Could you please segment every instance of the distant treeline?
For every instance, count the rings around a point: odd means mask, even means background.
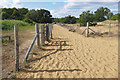
[[[26,8],[17,8],[19,9],[15,8],[1,8],[2,12],[1,11],[2,19],[2,20],[7,19],[22,20],[24,20],[26,22],[31,23],[35,22],[40,23],[51,23],[52,21],[52,16],[49,11],[44,9],[36,10],[35,9],[29,10]]]
[[[10,19],[18,20],[22,20],[29,23],[50,23],[54,22],[58,23],[57,22],[70,24],[79,23],[80,23],[81,26],[85,26],[86,24],[86,22],[100,22],[106,20],[118,20],[118,15],[120,14],[117,14],[113,15],[113,14],[110,10],[110,9],[102,7],[100,7],[100,8],[93,12],[88,10],[89,11],[83,11],[82,14],[80,14],[79,18],[77,18],[74,16],[69,15],[63,18],[53,18],[50,12],[50,11],[44,9],[36,10],[35,9],[29,10],[26,8],[17,8],[19,9],[15,8],[0,8],[3,11],[0,13],[2,16],[2,20],[7,19],[12,20]]]
[[[81,26],[85,26],[87,22],[91,22],[91,24],[91,25],[95,23],[92,23],[93,22],[100,22],[106,20],[116,20],[120,19],[120,16],[117,16],[120,14],[117,14],[113,15],[113,14],[110,10],[110,9],[102,7],[100,7],[100,8],[93,12],[89,11],[90,10],[86,11],[83,11],[82,14],[80,14],[79,18],[75,18],[75,17],[70,15],[66,17],[62,18],[54,18],[54,22],[59,22],[64,23],[73,24],[77,22],[78,24],[79,22]]]

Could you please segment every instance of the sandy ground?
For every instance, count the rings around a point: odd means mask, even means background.
[[[8,33],[4,33],[3,36],[6,35],[4,36],[9,35],[11,36],[11,41],[13,42],[8,42],[4,43],[6,44],[6,46],[2,46],[2,78],[7,78],[13,74],[14,72],[15,67],[14,64],[15,63],[14,60],[15,56],[14,58],[14,36],[13,32],[15,31],[9,31]],[[19,49],[19,59],[20,65],[22,65],[21,62],[22,64],[23,60],[28,48],[32,41],[35,34],[35,30],[30,28],[31,29],[19,31],[19,44],[20,42]]]
[[[44,48],[44,51],[39,51],[38,53],[34,53],[32,54],[32,58],[29,59],[28,62],[25,67],[21,68],[21,71],[16,74],[16,77],[19,78],[117,78],[118,76],[118,39],[116,38],[108,37],[104,38],[100,37],[93,38],[91,37],[87,38],[84,36],[77,33],[71,32],[64,28],[57,25],[54,25],[53,30],[53,37],[52,41],[42,48]]]

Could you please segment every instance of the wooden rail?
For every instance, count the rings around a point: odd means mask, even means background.
[[[38,34],[36,34],[29,48],[28,49],[28,50],[25,56],[25,60],[26,62],[28,57],[30,53],[30,51],[31,51],[36,39],[38,36]]]
[[[11,40],[11,36],[3,36],[1,37],[0,38],[0,39],[7,38],[10,40]]]

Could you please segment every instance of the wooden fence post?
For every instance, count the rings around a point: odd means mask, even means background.
[[[109,20],[109,32],[108,36],[110,36],[110,30],[111,24]]]
[[[45,25],[41,25],[40,29],[41,27],[41,45],[43,46],[45,43],[45,28],[44,30]]]
[[[19,71],[19,47],[18,34],[18,27],[16,26],[14,26],[14,34],[15,46],[15,70],[18,71]]]
[[[37,36],[37,45],[39,48],[40,44],[39,35],[39,25],[37,24],[35,24],[35,28]]]
[[[80,30],[81,25],[80,27],[80,24],[78,26]]]
[[[46,27],[46,41],[49,41],[49,24],[47,24]]]
[[[71,30],[71,26],[69,26],[69,32]]]
[[[88,37],[89,29],[89,23],[87,21],[87,28],[86,33],[86,37]]]
[[[50,24],[49,27],[49,36],[52,40],[52,30],[53,24]]]

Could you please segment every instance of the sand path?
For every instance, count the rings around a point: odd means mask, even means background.
[[[40,51],[40,53],[34,54],[33,55],[33,60],[32,58],[26,67],[26,68],[21,69],[21,71],[16,74],[17,76],[17,78],[117,78],[118,76],[118,44],[117,39],[109,38],[103,38],[99,37],[95,38],[90,38],[92,37],[87,38],[79,34],[68,31],[66,28],[61,27],[57,25],[54,25],[53,30],[53,38],[52,42],[48,43],[48,45],[44,47],[45,49],[44,51]]]

